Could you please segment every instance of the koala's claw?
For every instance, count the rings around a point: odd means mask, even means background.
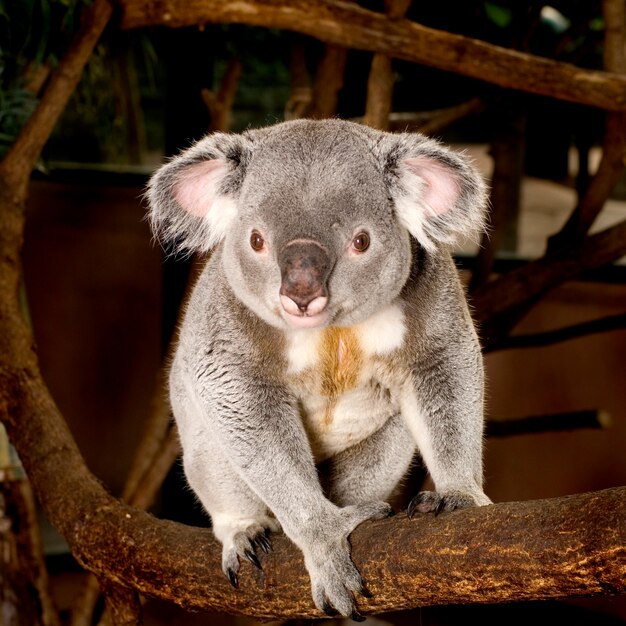
[[[445,500],[446,499],[442,498],[441,499],[437,504],[435,509],[434,512],[435,517],[436,517],[441,513],[444,508],[445,504]]]
[[[266,534],[266,532],[262,532],[252,538],[251,542],[256,551],[259,547],[265,554],[269,554],[272,550],[272,545],[269,539]]]
[[[327,600],[324,600],[322,607],[322,611],[327,615],[330,617],[335,617],[340,614],[339,613]]]
[[[350,616],[350,620],[351,619],[356,622],[361,622],[365,621],[366,618],[355,610]]]
[[[227,577],[230,583],[233,587],[233,588],[238,589],[238,585],[239,586],[237,573],[231,568],[228,568],[226,572]]]
[[[416,512],[423,513],[433,512],[436,517],[443,511],[451,511],[457,509],[472,507],[482,504],[481,502],[477,502],[471,495],[460,492],[455,492],[443,494],[430,491],[424,491],[417,494],[410,502],[407,508],[407,515],[411,520]]]
[[[245,550],[244,551],[244,555],[254,566],[260,570],[262,570],[262,567],[260,562],[258,558],[254,552],[251,550],[247,549]]]
[[[220,533],[218,536],[223,543],[222,558],[222,570],[234,588],[238,588],[238,576],[240,565],[240,560],[244,558],[261,571],[262,565],[259,557],[261,553],[268,554],[273,549],[267,533],[272,530],[276,530],[280,528],[277,522],[269,517],[258,522],[223,525],[219,528]]]

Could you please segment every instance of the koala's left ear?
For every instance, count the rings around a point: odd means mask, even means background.
[[[486,186],[481,176],[466,158],[447,149],[437,142],[418,134],[387,135],[386,140],[389,150],[386,156],[386,171],[397,216],[400,221],[426,250],[435,251],[437,242],[454,244],[481,231],[485,226],[487,202]]]

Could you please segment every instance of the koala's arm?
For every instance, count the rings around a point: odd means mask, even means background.
[[[318,477],[312,453],[298,413],[297,401],[283,384],[267,375],[267,364],[264,370],[249,357],[256,347],[249,337],[233,342],[231,333],[230,341],[220,341],[199,353],[210,354],[210,364],[197,363],[190,370],[198,373],[194,384],[202,411],[203,428],[198,431],[204,436],[217,438],[223,451],[238,475],[275,515],[286,534],[303,552],[311,579],[314,602],[320,609],[332,615],[332,607],[345,616],[356,615],[353,594],[364,592],[364,582],[350,559],[347,537],[356,526],[367,519],[389,515],[391,508],[385,503],[379,502],[341,508],[332,503],[324,496]]]
[[[436,492],[421,492],[411,503],[408,513],[418,510],[422,512],[446,510],[491,503],[483,490],[482,463],[484,380],[481,350],[461,289],[455,285],[444,295],[447,302],[439,302],[436,315],[421,330],[426,337],[419,342],[419,349],[412,362],[402,399],[402,414],[417,443],[421,456],[435,485]]]

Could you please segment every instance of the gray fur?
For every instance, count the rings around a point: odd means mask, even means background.
[[[364,591],[362,579],[350,559],[348,536],[360,522],[389,514],[385,500],[405,474],[416,450],[421,453],[437,490],[421,494],[412,508],[423,512],[490,503],[482,489],[483,372],[479,345],[447,244],[482,229],[486,204],[484,183],[466,160],[418,134],[387,134],[344,121],[294,121],[239,135],[210,135],[160,169],[149,184],[151,219],[157,234],[174,240],[184,250],[206,250],[208,242],[220,241],[200,278],[189,302],[171,372],[170,395],[181,438],[187,478],[213,520],[214,532],[224,545],[223,570],[235,583],[239,560],[265,544],[258,539],[260,531],[281,528],[303,552],[311,579],[313,599],[320,610],[355,616],[355,595]],[[329,298],[318,328],[295,328],[280,304],[281,275],[278,260],[284,247],[300,240],[313,241],[327,252],[333,267],[327,282]],[[346,348],[350,335],[340,335],[339,360],[366,355],[355,370],[365,378],[340,394],[320,395],[321,343],[333,327],[356,329],[357,348]],[[186,171],[207,159],[216,165],[210,191]],[[360,230],[369,233],[371,241],[368,251],[356,255],[349,243]],[[261,254],[250,248],[250,233],[261,232],[268,246]],[[321,486],[316,467],[322,461],[330,470],[327,491]],[[320,427],[315,407],[321,404],[329,409],[330,423]],[[210,218],[199,216],[202,198],[228,200],[206,207]],[[198,188],[180,193],[180,181]],[[342,441],[340,424],[353,434]],[[396,314],[404,331],[389,324]],[[423,204],[430,197],[436,212]]]

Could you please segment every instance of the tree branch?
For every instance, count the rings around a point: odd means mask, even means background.
[[[213,132],[219,131],[226,132],[230,131],[231,119],[231,112],[239,82],[243,69],[243,65],[239,59],[231,57],[228,62],[223,78],[217,92],[214,92],[206,88],[202,89],[201,96],[209,112],[211,119],[208,131]]]
[[[318,64],[313,84],[312,99],[308,115],[314,119],[320,119],[332,117],[337,114],[337,106],[339,95],[344,83],[344,75],[348,51],[345,47],[330,44],[326,44]]]
[[[420,63],[443,70],[457,73],[504,87],[561,99],[615,111],[626,110],[626,78],[609,73],[587,70],[563,63],[507,49],[478,40],[429,28],[407,20],[389,20],[386,16],[340,0],[321,0],[312,4],[309,0],[293,0],[288,3],[277,0],[241,0],[235,3],[216,0],[120,0],[123,12],[121,28],[133,28],[160,25],[173,27],[213,23],[241,23],[289,30],[313,36],[325,42],[385,54],[392,57]]]
[[[143,625],[141,606],[137,592],[112,582],[108,579],[102,580],[102,588],[105,595],[106,607],[109,618],[100,622],[112,626],[139,626]]]
[[[509,329],[506,321],[509,315],[520,307],[536,300],[554,286],[578,276],[581,272],[601,267],[618,259],[626,253],[626,220],[567,248],[550,251],[544,256],[536,260],[529,262],[482,286],[473,293],[472,300],[475,310],[474,317],[482,327],[482,336],[486,351],[494,349],[507,333]]]
[[[81,17],[81,25],[76,37],[54,72],[35,111],[30,117],[0,164],[0,178],[10,185],[19,196],[25,197],[30,173],[34,167],[41,152],[69,99],[80,79],[83,69],[112,14],[112,7],[109,0],[94,0],[93,4],[84,11]]]
[[[392,62],[392,58],[382,53],[376,53],[372,60],[367,87],[366,109],[362,123],[381,130],[389,130],[389,120],[392,107],[392,101],[394,81]],[[398,20],[404,17],[411,3],[411,0],[385,0],[386,15],[391,20]]]
[[[589,230],[618,181],[626,165],[626,113],[610,113],[606,116],[602,158],[597,171],[579,202],[560,232],[549,238],[549,249],[562,247],[571,241],[580,240]],[[602,0],[605,23],[604,70],[626,75],[626,7],[623,0]]]
[[[578,324],[544,332],[509,336],[498,343],[496,349],[500,350],[542,347],[592,334],[607,332],[626,328],[626,313],[605,317]],[[485,353],[493,350],[493,348],[484,350]]]
[[[558,414],[536,415],[519,418],[491,418],[487,421],[485,433],[487,437],[502,437],[533,433],[542,433],[550,431],[569,431],[583,428],[594,429],[606,428],[610,426],[612,419],[608,411],[586,410],[572,412]]]
[[[392,113],[390,117],[390,130],[395,131],[399,131],[416,130],[427,135],[433,135],[437,134],[455,122],[469,116],[484,112],[487,108],[487,103],[482,98],[474,98],[460,104],[441,109],[411,113]]]

